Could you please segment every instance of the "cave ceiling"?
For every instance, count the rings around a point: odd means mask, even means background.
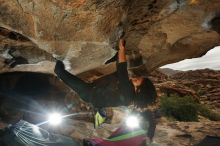
[[[0,0],[0,72],[23,71],[28,71],[48,73],[53,73],[55,58],[63,60],[67,69],[74,73],[80,73],[102,66],[111,58],[115,55],[119,38],[123,34],[126,41],[126,48],[129,50],[137,50],[141,52],[146,62],[147,69],[151,71],[163,65],[179,61],[188,58],[198,57],[204,55],[207,51],[220,44],[220,0],[165,0],[161,1],[157,0]],[[109,71],[105,70],[105,73]]]

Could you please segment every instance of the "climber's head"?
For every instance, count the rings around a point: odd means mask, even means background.
[[[147,77],[147,72],[144,62],[140,53],[135,51],[132,51],[127,57],[128,70],[128,74],[131,81],[135,87],[141,86],[141,85],[143,82],[145,77]]]

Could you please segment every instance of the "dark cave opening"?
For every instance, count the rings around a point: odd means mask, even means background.
[[[32,123],[37,123],[42,122],[45,118],[45,114],[50,111],[55,110],[60,110],[64,108],[66,103],[67,97],[69,96],[70,90],[60,81],[54,76],[49,74],[38,73],[28,72],[13,72],[7,73],[0,74],[0,121],[4,121],[8,123],[12,123],[16,122],[21,119],[27,120]]]

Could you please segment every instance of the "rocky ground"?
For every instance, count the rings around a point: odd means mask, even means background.
[[[165,118],[161,118],[158,122],[156,130],[154,139],[153,146],[192,146],[197,144],[207,135],[216,136],[220,136],[220,123],[206,120],[202,120],[199,122],[171,122],[169,121]],[[114,109],[114,113],[118,113],[113,117],[113,123],[111,124],[104,124],[101,128],[95,129],[93,123],[85,121],[79,120],[68,120],[54,131],[58,132],[62,134],[69,136],[79,140],[80,141],[85,138],[92,138],[97,137],[102,138],[106,138],[115,130],[121,125],[122,118],[124,114],[121,109]],[[0,123],[0,128],[2,128],[6,126],[8,124]],[[49,128],[45,126],[44,126],[43,128]]]
[[[206,135],[216,136],[220,136],[220,122],[215,122],[202,119],[198,122],[171,122],[166,119],[166,118],[159,118],[158,121],[154,139],[154,145],[157,146],[192,146],[199,143]],[[112,132],[120,126],[121,120],[122,122],[124,116],[122,116],[123,114],[122,110],[118,109],[114,109],[115,116],[113,118],[113,124],[106,124],[101,128],[95,129],[93,128],[93,124],[89,122],[80,122],[78,121],[73,124],[72,128],[66,128],[62,131],[65,135],[68,130],[68,135],[70,135],[79,139],[95,137],[100,137],[104,138],[108,137],[111,133]]]

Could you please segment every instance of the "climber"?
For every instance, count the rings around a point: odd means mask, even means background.
[[[85,101],[90,103],[96,107],[100,108],[104,107],[127,106],[133,104],[140,108],[145,107],[151,104],[155,101],[156,95],[156,91],[154,86],[150,80],[143,74],[147,70],[143,70],[144,66],[142,58],[140,54],[134,54],[130,57],[128,57],[128,64],[126,58],[126,54],[125,41],[120,38],[119,45],[117,66],[117,70],[116,72],[106,76],[91,83],[87,83],[66,71],[64,65],[61,61],[57,61],[54,71],[60,79],[78,93],[81,98]],[[152,112],[147,112],[147,119],[149,120],[150,128],[148,131],[148,137],[152,140],[156,126],[154,120]],[[140,71],[139,68],[141,68],[141,73]]]

